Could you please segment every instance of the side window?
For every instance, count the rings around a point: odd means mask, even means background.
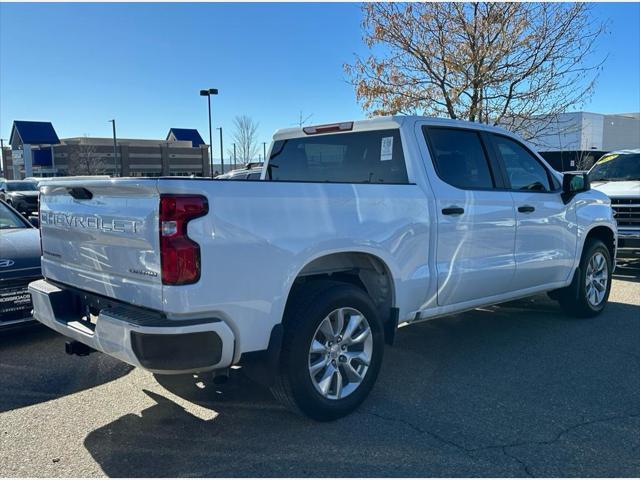
[[[276,141],[273,146],[267,173],[267,180],[282,181],[332,182],[347,183],[408,183],[407,174],[399,130],[382,130],[321,135],[312,135],[305,137]]]
[[[424,127],[423,131],[427,139],[435,167],[439,177],[450,185],[463,189],[491,189],[495,186],[488,162],[479,136],[477,132],[465,129]]]
[[[503,161],[512,190],[535,191],[547,192],[553,190],[550,186],[548,173],[544,166],[530,153],[522,146],[518,143],[504,136],[494,135],[494,141],[497,149]]]

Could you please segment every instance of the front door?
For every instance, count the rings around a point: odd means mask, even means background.
[[[499,135],[492,135],[497,155],[501,159],[504,173],[510,188],[516,211],[516,244],[515,248],[516,270],[513,283],[514,290],[537,287],[567,280],[572,270],[577,242],[575,210],[568,208],[561,199],[561,185],[553,177],[542,162],[522,144],[510,138]]]
[[[485,134],[471,129],[424,126],[423,130],[430,156],[424,160],[435,197],[437,222],[436,267],[437,273],[437,301],[439,306],[447,306],[494,296],[510,291],[515,268],[514,250],[515,236],[515,220],[513,200],[509,191],[499,191],[501,177],[496,175],[494,162],[487,153],[483,139]]]

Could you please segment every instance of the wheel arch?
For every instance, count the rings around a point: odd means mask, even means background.
[[[349,250],[326,252],[316,255],[299,268],[288,284],[284,303],[283,314],[301,282],[324,278],[331,278],[356,285],[364,290],[375,302],[384,325],[385,344],[392,344],[398,322],[398,310],[395,305],[397,292],[393,268],[381,256],[366,250],[349,249]],[[253,379],[268,386],[273,384],[280,360],[280,355],[285,327],[283,323],[278,323],[273,326],[267,350],[244,353],[239,363],[245,366],[246,372]],[[383,294],[377,291],[376,281],[383,281],[379,288],[383,289],[386,283],[386,290]],[[360,278],[363,271],[365,280]],[[364,268],[368,264],[370,269]],[[377,304],[374,297],[378,298]]]
[[[385,282],[388,291],[384,293],[375,291],[376,286],[366,279],[361,279],[361,285],[374,300],[376,296],[383,295],[387,297],[391,305],[395,304],[396,298],[396,287],[394,283],[392,270],[386,261],[378,255],[367,251],[355,250],[346,250],[321,254],[306,262],[297,272],[289,288],[287,296],[288,301],[297,281],[324,275],[332,276],[342,274],[340,278],[345,278],[358,272],[367,271],[375,272],[375,276]]]
[[[370,296],[377,308],[385,327],[385,338],[388,343],[392,342],[397,322],[397,310],[396,305],[397,291],[392,268],[381,256],[368,251],[349,249],[350,250],[328,252],[318,255],[307,262],[299,269],[289,287],[285,304],[285,309],[295,291],[296,287],[302,283],[322,278],[328,278],[352,284],[361,288]]]
[[[615,264],[616,250],[616,234],[610,226],[606,225],[597,225],[590,229],[586,234],[580,253],[581,256],[587,242],[590,238],[595,238],[601,240],[605,245],[609,251],[612,262]]]

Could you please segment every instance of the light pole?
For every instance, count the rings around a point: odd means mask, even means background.
[[[4,151],[4,147],[3,140],[4,139],[0,138],[0,173],[3,176],[7,174],[4,172],[5,168]],[[235,143],[234,145],[234,153],[235,151]],[[235,157],[235,152],[234,155]]]
[[[262,142],[263,144],[263,161],[266,161],[266,142]]]
[[[114,176],[118,176],[117,159],[117,149],[116,128],[116,123],[115,119],[109,120],[109,122],[112,123],[113,135],[113,146],[114,166]]]
[[[212,128],[211,105],[211,98],[210,100],[211,95],[218,95],[218,90],[213,88],[209,88],[211,89],[200,90],[200,96],[206,96],[208,100],[208,111],[209,129],[210,145],[209,143],[210,163],[210,170],[211,178],[215,177],[214,176],[213,171],[212,142]]]
[[[233,153],[234,169],[238,168],[237,167],[236,156],[236,143],[233,143]]]
[[[224,168],[223,149],[223,134],[222,127],[217,127],[217,131],[218,129],[220,133],[220,141],[221,169],[221,173],[224,174]]]

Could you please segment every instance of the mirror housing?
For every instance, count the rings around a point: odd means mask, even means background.
[[[39,217],[37,216],[32,215],[28,217],[28,221],[35,227],[38,228],[40,227],[39,222]]]
[[[590,183],[587,171],[575,171],[573,172],[564,172],[562,190],[562,198],[565,204],[569,202],[576,194],[590,190]]]

